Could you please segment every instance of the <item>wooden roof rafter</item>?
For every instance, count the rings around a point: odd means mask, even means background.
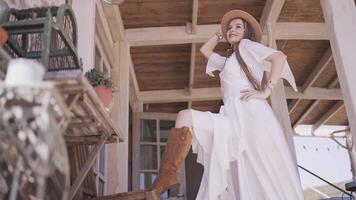
[[[177,26],[159,27],[139,28],[125,29],[125,40],[129,42],[130,46],[145,46],[158,45],[179,44],[198,43],[202,43],[208,40],[219,28],[219,24],[210,24],[208,25],[197,25],[197,30],[196,34],[190,34],[186,32],[186,26]],[[292,39],[299,40],[326,40],[328,39],[326,27],[324,23],[314,22],[316,23],[298,22],[277,22],[274,31],[274,38],[277,40],[288,40]]]
[[[139,92],[139,101],[146,103],[163,103],[176,102],[199,101],[222,100],[221,90],[218,86],[213,88],[194,88],[191,95],[186,95],[185,89],[165,90],[143,91]],[[285,90],[287,99],[310,99],[315,100],[313,99],[328,100],[342,100],[342,95],[340,89],[327,89],[323,88],[311,87],[306,93],[302,93],[296,92],[290,87],[285,87]]]
[[[320,76],[321,74],[326,68],[331,61],[332,59],[332,55],[331,48],[328,48],[316,66],[310,74],[304,83],[300,92],[305,93],[308,89],[312,88],[311,87]],[[320,102],[320,100],[315,100],[307,109],[298,119],[293,125],[293,129],[294,128],[304,120],[313,110]],[[297,106],[301,101],[301,99],[296,99],[298,100],[293,100],[290,104],[290,109],[289,113],[292,113]],[[328,88],[331,89],[335,87],[335,83],[337,83],[337,77],[335,78],[333,82],[329,84]]]
[[[301,92],[303,93],[311,87],[315,81],[319,78],[321,73],[325,70],[329,63],[331,62],[332,58],[331,48],[329,48],[325,53],[319,62],[316,66],[303,84]]]
[[[267,26],[270,25],[272,29],[274,28],[280,14],[285,1],[286,0],[267,0],[261,17],[260,22],[261,27],[264,34],[267,34]]]
[[[323,125],[330,119],[340,110],[345,106],[343,102],[344,101],[339,101],[327,112],[313,125],[312,129],[313,135],[317,129],[322,125]]]
[[[293,129],[294,128],[303,121],[320,102],[322,100],[315,100],[307,109],[298,119],[293,125]],[[328,89],[336,88],[334,87],[337,85],[338,81],[338,77],[337,77],[328,85]],[[327,54],[328,53],[324,54],[327,55]],[[308,90],[310,88],[309,86]],[[298,100],[300,100],[299,98]]]
[[[189,78],[188,89],[188,94],[191,95],[193,87],[194,81],[195,66],[196,54],[196,43],[192,43],[191,47],[190,64]],[[191,30],[191,34],[196,34],[198,14],[198,0],[193,0],[192,13],[192,19]],[[192,106],[192,101],[189,101],[188,104],[188,108],[191,108]]]

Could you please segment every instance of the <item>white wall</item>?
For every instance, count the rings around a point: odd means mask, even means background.
[[[94,40],[95,36],[95,0],[73,0],[72,3],[72,8],[74,12],[77,21],[78,47],[77,51],[80,59],[82,57],[83,64],[83,68],[84,72],[88,71],[89,69],[93,68],[94,64],[94,58],[95,44]]]
[[[297,157],[298,164],[306,168],[314,173],[331,182],[336,183],[352,179],[352,175],[350,169],[350,163],[347,151],[341,147],[329,138],[305,137],[301,137],[295,136],[294,140]],[[299,171],[300,173],[302,184],[304,183],[303,188],[307,188],[306,184],[307,185],[315,187],[327,184],[304,171],[300,169]],[[344,144],[345,144],[345,139],[337,139]]]

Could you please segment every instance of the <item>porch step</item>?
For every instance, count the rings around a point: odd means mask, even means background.
[[[159,195],[158,195],[153,191],[148,191],[142,190],[144,191],[140,191],[121,193],[111,195],[96,197],[91,200],[159,200],[161,199]]]

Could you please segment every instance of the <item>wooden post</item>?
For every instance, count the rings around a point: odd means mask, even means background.
[[[283,79],[280,79],[276,85],[270,97],[270,100],[271,106],[278,120],[279,120],[283,130],[294,161],[297,166],[297,160],[295,148],[293,139],[294,131],[292,128],[290,119],[289,115],[288,106],[286,99],[287,99],[283,82]],[[276,49],[277,47],[276,41],[273,39],[272,32],[272,27],[268,25],[269,33],[269,37],[271,37],[272,42],[268,45],[271,47]]]
[[[76,19],[77,23],[78,39],[78,44],[77,49],[79,57],[82,58],[83,66],[83,71],[87,71],[94,67],[94,54],[95,44],[94,40],[95,36],[95,0],[76,0],[72,2],[72,8],[74,12]]]
[[[115,42],[114,47],[114,52],[115,58],[114,63],[115,63],[114,67],[119,67],[119,83],[118,92],[116,92],[115,96],[117,95],[119,102],[118,106],[119,110],[117,117],[118,121],[114,122],[120,127],[123,132],[124,142],[118,144],[118,148],[119,166],[118,170],[119,178],[119,185],[116,192],[123,192],[128,190],[128,152],[129,136],[128,138],[129,130],[129,83],[130,71],[129,73],[130,65],[130,50],[129,46],[127,42]]]
[[[132,105],[133,114],[132,117],[132,135],[133,133],[132,140],[132,148],[133,146],[132,153],[132,191],[139,190],[139,186],[140,180],[139,180],[140,160],[140,113],[143,112],[143,103],[138,101],[134,101]]]
[[[356,144],[356,78],[355,80],[356,68],[355,66],[356,62],[356,46],[355,48],[356,40],[356,10],[354,0],[340,0],[336,1],[332,0],[321,0],[321,4],[330,40],[333,57],[335,62],[340,84],[347,113],[350,128],[353,135],[353,143]]]
[[[270,97],[271,105],[274,112],[276,116],[280,122],[282,127],[290,149],[292,155],[296,164],[297,161],[296,156],[296,153],[293,138],[294,132],[291,125],[286,98],[283,82],[283,80],[280,80],[275,87],[273,92]]]
[[[106,164],[108,165],[107,170],[108,168],[107,187],[107,194],[112,194],[116,193],[120,181],[119,170],[119,157],[121,156],[118,150],[118,146],[117,142],[112,144],[107,144],[108,154],[108,161]],[[111,111],[111,117],[116,126],[120,126],[118,124],[119,119],[118,118],[120,110],[119,105],[119,87],[120,83],[119,74],[120,76],[119,67],[119,45],[113,46],[114,63],[113,67],[111,71],[111,75],[113,84],[113,98],[112,96],[113,105]]]

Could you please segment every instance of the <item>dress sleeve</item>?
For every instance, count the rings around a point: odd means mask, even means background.
[[[226,58],[227,57],[220,56],[219,54],[215,53],[213,53],[209,58],[207,63],[206,70],[206,74],[208,74],[210,76],[214,77],[214,74],[212,72],[217,70],[221,71],[223,69]]]
[[[241,41],[241,45],[243,45],[246,49],[250,50],[248,51],[258,63],[262,63],[266,58],[276,52],[280,52],[278,50],[268,47],[260,43],[259,43],[244,39],[244,40]]]
[[[266,58],[276,52],[281,52],[277,50],[269,47],[267,47],[262,44],[248,40],[249,39],[243,39],[240,43],[239,49],[242,57],[252,65],[257,64],[255,65],[259,66],[257,70],[261,70],[270,72],[271,70],[271,63],[265,60]],[[282,74],[282,78],[283,78],[289,82],[289,83],[296,92],[297,88],[294,76],[293,75],[289,65],[287,61],[285,61]],[[260,77],[263,73],[259,73]]]

